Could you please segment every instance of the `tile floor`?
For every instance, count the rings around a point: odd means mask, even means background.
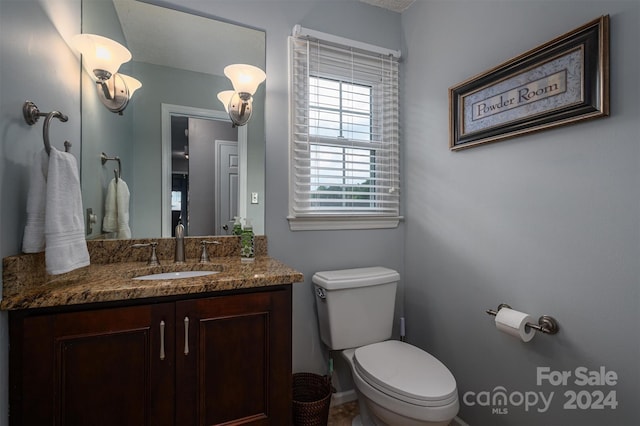
[[[357,401],[352,401],[336,406],[332,406],[330,409],[328,424],[328,426],[351,426],[351,421],[359,412]]]
[[[332,406],[330,409],[329,417],[327,426],[351,426],[352,419],[359,414],[358,404],[357,401],[352,401],[336,406]],[[459,424],[455,420],[450,423],[450,426],[455,426]]]

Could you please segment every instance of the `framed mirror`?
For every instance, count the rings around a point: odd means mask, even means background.
[[[245,63],[265,69],[265,32],[178,10],[166,7],[170,2],[164,1],[161,6],[135,0],[82,0],[82,32],[106,36],[130,49],[133,59],[122,66],[119,72],[132,76],[142,83],[121,115],[110,112],[98,99],[95,83],[86,72],[82,71],[82,121],[81,182],[84,208],[91,208],[97,220],[87,238],[111,238],[116,235],[102,232],[107,187],[117,173],[130,190],[129,221],[132,238],[150,238],[169,237],[178,212],[190,235],[223,235],[231,232],[233,215],[251,218],[256,234],[264,234],[264,83],[254,96],[252,117],[248,124],[234,129],[216,94],[232,87],[223,72],[225,66],[234,63]],[[222,157],[233,158],[238,167],[219,171]],[[101,153],[120,160],[102,162]],[[203,128],[216,129],[204,136],[200,135]],[[183,182],[178,192],[174,183]],[[172,142],[173,134],[183,135]],[[197,143],[191,140],[197,136],[201,137]]]

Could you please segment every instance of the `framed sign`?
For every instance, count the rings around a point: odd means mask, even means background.
[[[605,15],[574,30],[449,89],[450,121],[450,150],[458,150],[575,122],[609,115],[609,16]]]

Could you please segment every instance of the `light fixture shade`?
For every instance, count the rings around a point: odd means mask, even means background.
[[[228,90],[226,91],[218,92],[217,97],[224,106],[226,112],[228,113],[229,111],[229,103],[231,99],[235,92],[232,90]]]
[[[106,80],[116,73],[122,63],[129,61],[131,57],[130,51],[119,43],[108,38],[92,34],[77,34],[71,38],[71,45],[82,54],[85,62],[85,66],[92,76],[100,80]]]
[[[260,68],[246,64],[235,64],[224,67],[224,73],[232,82],[234,89],[237,93],[248,93],[253,96],[258,87],[266,78],[266,74]]]
[[[138,80],[125,74],[119,73],[118,74],[124,81],[128,90],[128,94],[129,98],[131,98],[136,90],[138,90],[141,86],[142,88],[142,83]]]

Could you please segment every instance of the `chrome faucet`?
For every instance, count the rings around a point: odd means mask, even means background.
[[[146,243],[134,244],[130,247],[136,248],[149,247],[151,247],[151,252],[148,262],[147,260],[147,265],[150,266],[156,266],[160,265],[159,261],[156,254],[156,248],[158,244],[157,242],[149,242],[151,243]]]
[[[185,257],[184,234],[184,227],[179,220],[175,230],[175,237],[176,239],[174,263],[185,263]]]
[[[201,248],[202,246],[201,252],[200,263],[209,263],[210,259],[207,250],[207,244],[213,244],[217,245],[222,244],[218,241],[208,241],[204,240],[202,241],[201,242]]]

